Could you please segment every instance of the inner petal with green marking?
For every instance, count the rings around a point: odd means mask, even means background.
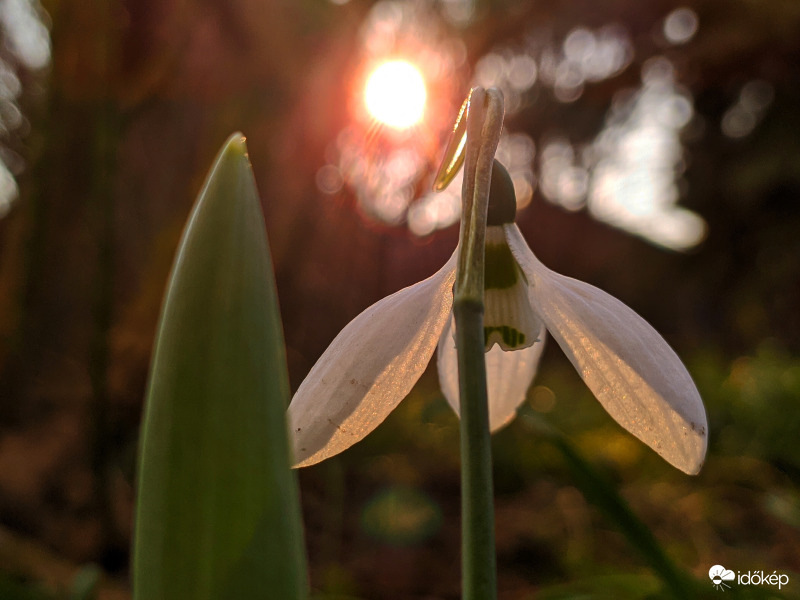
[[[485,347],[487,351],[496,343],[504,350],[516,350],[533,345],[541,328],[541,322],[531,307],[527,292],[528,282],[508,247],[502,227],[498,226],[488,226],[486,232],[485,260],[484,333]]]

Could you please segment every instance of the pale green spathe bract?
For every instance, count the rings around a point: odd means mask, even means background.
[[[260,202],[243,137],[235,133],[221,150],[193,209],[178,249],[162,311],[150,376],[143,428],[139,474],[133,573],[134,600],[219,600],[235,598],[278,598],[290,600],[307,598],[307,579],[296,477],[290,466],[285,411],[289,395],[282,331],[269,251]]]
[[[707,445],[707,421],[700,395],[686,368],[668,344],[647,322],[620,301],[590,285],[553,272],[537,260],[514,223],[487,227],[487,241],[504,240],[523,276],[513,285],[522,285],[535,319],[523,318],[522,312],[506,311],[508,328],[525,332],[525,340],[538,339],[534,344],[507,351],[498,344],[487,350],[486,359],[490,428],[495,431],[513,419],[531,383],[542,351],[546,327],[604,408],[619,424],[676,467],[689,474],[696,474],[703,464]],[[455,262],[452,258],[436,274],[377,303],[349,323],[319,359],[297,391],[288,410],[297,466],[312,465],[351,446],[377,427],[417,382],[438,345],[438,372],[443,393],[455,411],[459,411],[458,378],[455,345],[451,331],[452,290]],[[486,313],[491,314],[493,297],[486,294]],[[417,306],[426,306],[424,313],[418,311]]]

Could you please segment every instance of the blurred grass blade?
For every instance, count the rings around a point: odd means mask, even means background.
[[[553,445],[562,455],[573,476],[573,481],[587,499],[605,514],[655,571],[673,596],[681,600],[695,597],[692,589],[691,578],[675,565],[670,559],[648,527],[637,517],[628,504],[608,481],[587,461],[583,458],[578,450],[567,437],[526,408],[519,411],[525,423]]]
[[[307,580],[296,478],[290,467],[285,415],[289,395],[282,332],[263,215],[243,136],[233,135],[220,152],[196,203],[180,243],[162,311],[150,376],[140,459],[133,575],[135,600],[263,598],[305,599]]]

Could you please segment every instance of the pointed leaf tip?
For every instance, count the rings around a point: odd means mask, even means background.
[[[148,385],[140,455],[133,575],[134,600],[221,600],[229,598],[275,598],[301,600],[307,597],[307,581],[296,476],[290,471],[285,411],[289,393],[280,317],[260,199],[241,134],[235,134],[222,147],[207,178],[182,237],[162,309]]]
[[[246,137],[240,132],[235,132],[229,136],[223,147],[222,154],[225,155],[234,155],[247,156]]]

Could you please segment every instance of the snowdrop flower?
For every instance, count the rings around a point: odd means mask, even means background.
[[[494,161],[485,254],[485,302],[484,325],[490,428],[495,431],[512,421],[534,377],[543,348],[547,328],[601,404],[618,423],[683,472],[695,475],[702,466],[707,445],[706,416],[698,391],[684,365],[665,341],[646,321],[620,301],[593,286],[553,272],[536,259],[514,221],[515,203],[496,206],[495,197],[513,198],[513,186],[506,170]],[[430,278],[390,295],[362,312],[341,331],[308,374],[292,399],[288,412],[297,466],[311,465],[339,453],[366,436],[382,422],[417,383],[438,345],[438,367],[441,389],[454,411],[459,412],[458,373],[452,309],[458,247],[446,264]]]

